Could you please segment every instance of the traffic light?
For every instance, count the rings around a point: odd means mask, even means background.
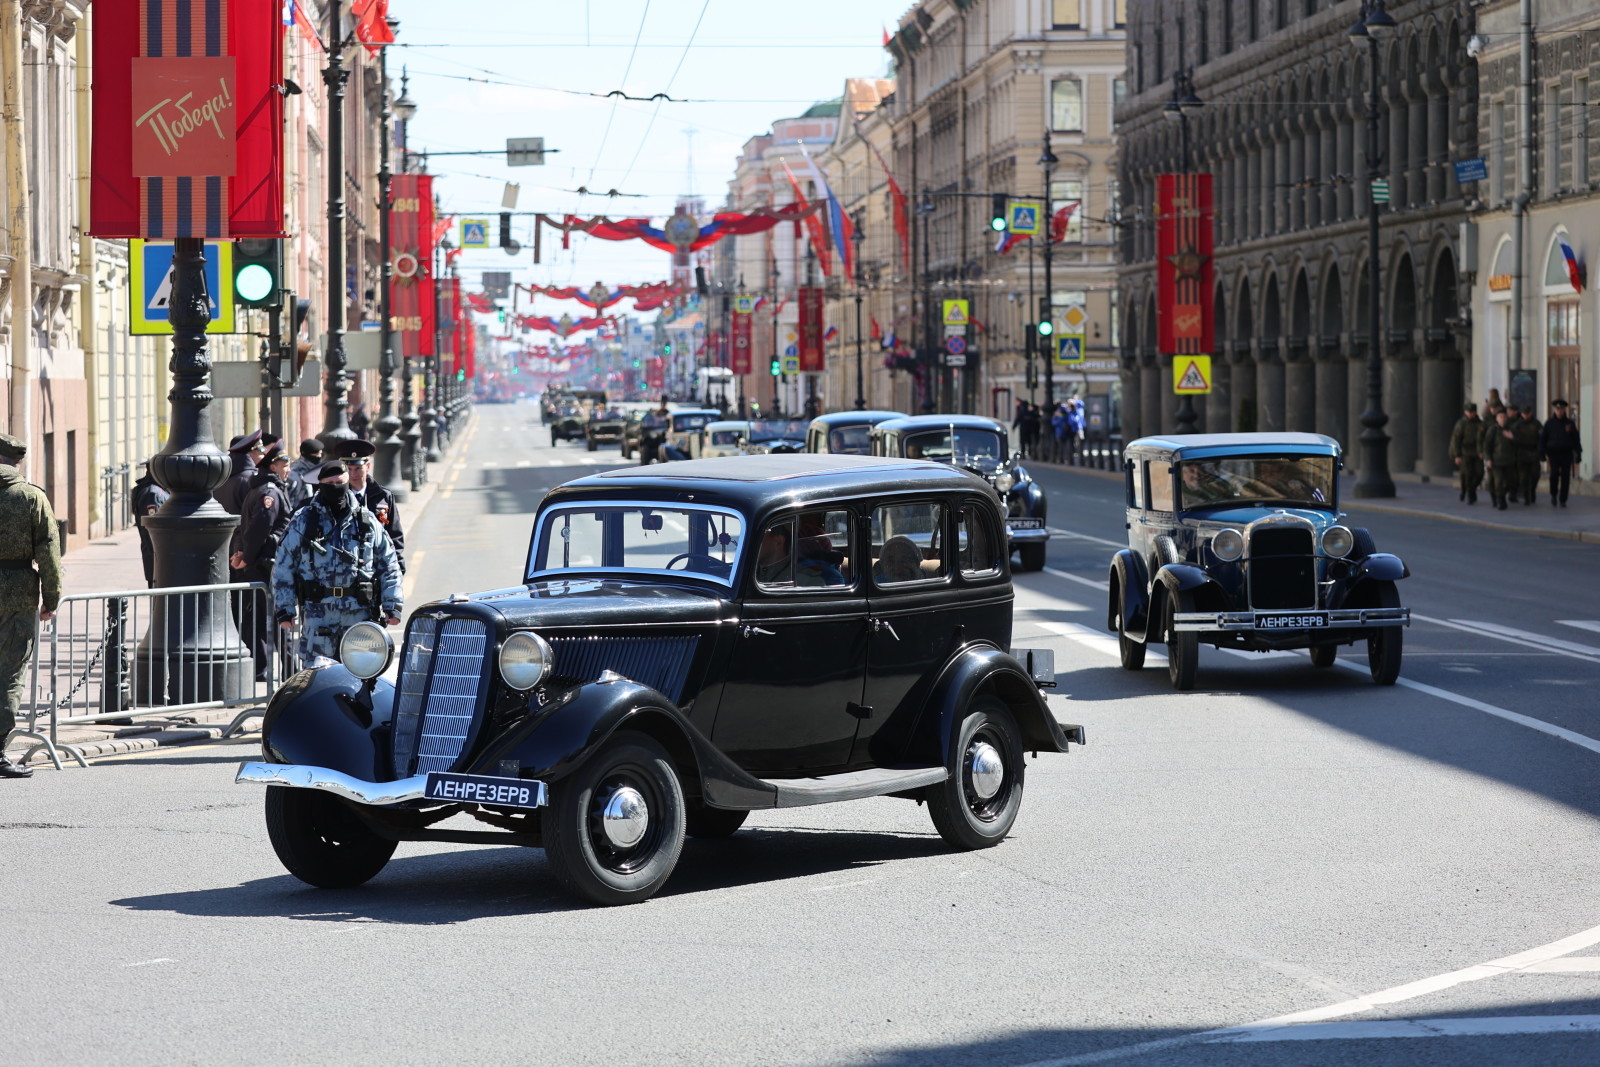
[[[781,360],[776,358],[771,360],[770,369],[771,375],[776,377],[781,375]]]
[[[673,347],[670,341],[662,344],[662,354],[665,356],[671,356],[673,351]]]
[[[503,325],[506,321],[506,311],[503,309],[497,309],[498,322]]]
[[[234,300],[237,305],[249,308],[275,310],[282,307],[283,250],[281,239],[261,238],[244,238],[235,240],[232,261]]]
[[[504,249],[509,249],[513,243],[511,228],[512,213],[507,211],[499,213],[499,246]]]
[[[465,368],[457,369],[456,377],[457,382],[463,382],[466,377]]]
[[[1037,332],[1040,337],[1048,337],[1053,334],[1054,329],[1049,296],[1040,296],[1039,301],[1039,318],[1037,324]]]
[[[1004,232],[1008,227],[1007,195],[1002,193],[991,194],[991,219],[990,223],[991,229],[997,232]]]

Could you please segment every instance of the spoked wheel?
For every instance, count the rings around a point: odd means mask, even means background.
[[[1331,645],[1312,646],[1309,651],[1312,665],[1317,668],[1328,668],[1335,664],[1337,657],[1337,646]]]
[[[704,839],[724,839],[730,837],[741,828],[749,815],[749,811],[710,808],[697,803],[689,808],[686,819],[686,831],[691,836]]]
[[[288,873],[313,886],[330,889],[349,888],[363,884],[382,870],[394,853],[398,843],[375,834],[341,799],[331,794],[272,785],[266,789],[265,810],[269,840]]]
[[[1175,624],[1175,614],[1193,611],[1193,597],[1186,592],[1172,591],[1164,598],[1163,631],[1167,647],[1170,681],[1176,691],[1188,691],[1194,689],[1198,658],[1198,633],[1191,631],[1177,631]]]
[[[1135,671],[1143,669],[1147,646],[1142,642],[1133,639],[1125,633],[1127,616],[1125,606],[1126,590],[1119,590],[1116,608],[1116,625],[1121,666],[1126,670]]]
[[[930,816],[941,837],[954,848],[965,851],[991,847],[1000,843],[1010,831],[1020,809],[1025,769],[1020,735],[1010,710],[994,696],[983,696],[972,702],[960,727],[951,774],[945,781],[928,787],[926,795]]]
[[[1367,641],[1369,668],[1373,681],[1377,684],[1386,686],[1395,684],[1401,668],[1403,645],[1403,628],[1398,626],[1386,626],[1373,630]],[[1377,606],[1383,608],[1400,607],[1399,593],[1392,583],[1384,583],[1378,590]]]
[[[555,786],[543,828],[547,857],[564,887],[573,894],[594,903],[611,905],[641,902],[657,892],[672,873],[681,852],[685,828],[685,801],[672,761],[660,743],[642,733],[620,732],[576,772]]]

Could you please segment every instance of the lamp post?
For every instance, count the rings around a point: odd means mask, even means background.
[[[403,440],[402,467],[412,491],[420,489],[426,478],[425,463],[421,462],[419,444],[421,434],[414,396],[415,384],[408,357],[401,360],[402,370],[402,387],[400,395],[399,412],[401,425],[400,436]],[[400,151],[400,173],[409,173],[408,123],[415,115],[418,107],[408,94],[408,72],[403,66],[400,93],[391,105],[393,117],[398,119],[396,138]]]
[[[326,371],[324,383],[325,409],[324,428],[318,436],[329,446],[355,437],[348,424],[347,407],[350,380],[347,374],[344,335],[347,307],[345,268],[344,135],[343,110],[348,73],[343,62],[344,45],[341,26],[342,4],[329,4],[328,9],[328,63],[322,73],[328,92],[327,108],[328,140],[327,240],[326,263],[327,276]]]
[[[397,370],[391,315],[393,273],[391,171],[392,110],[387,75],[387,48],[383,48],[379,56],[380,88],[380,183],[379,240],[383,256],[380,293],[380,414],[373,427],[377,437],[372,477],[377,483],[389,488],[397,502],[407,500],[409,493],[408,484],[397,476],[403,442],[398,433],[403,424],[395,411],[395,379]],[[399,19],[387,18],[391,36],[399,24]]]
[[[778,361],[782,359],[778,345],[778,321],[779,295],[781,280],[781,271],[778,264],[775,248],[772,253],[772,266],[770,272],[771,335],[771,361]],[[774,379],[774,407],[775,409],[778,392],[778,375],[769,375]]]
[[[1054,221],[1052,211],[1052,177],[1060,161],[1052,152],[1050,142],[1050,131],[1047,126],[1044,132],[1043,153],[1038,161],[1044,176],[1044,226],[1043,269],[1044,304],[1053,323],[1052,253],[1054,237]],[[1046,418],[1053,416],[1054,406],[1054,355],[1047,344],[1042,354],[1045,374],[1044,385]],[[1053,339],[1053,332],[1046,336]]]
[[[862,325],[863,278],[862,265],[862,248],[866,238],[859,223],[851,236],[854,247],[854,281],[856,368],[856,393],[854,406],[858,410],[865,410]]]
[[[1177,123],[1180,135],[1180,153],[1182,173],[1187,174],[1192,173],[1188,113],[1202,106],[1202,102],[1193,91],[1191,68],[1180,68],[1173,77],[1173,90],[1171,98],[1163,107],[1162,112],[1166,119]],[[1181,397],[1176,415],[1178,433],[1190,433],[1194,430],[1197,417],[1192,394],[1185,393]],[[1180,23],[1180,54],[1183,48]]]
[[[921,240],[922,262],[920,285],[922,297],[922,357],[925,374],[923,406],[930,414],[935,408],[934,376],[937,360],[935,345],[936,330],[931,298],[930,257],[930,242],[931,218],[934,208],[931,194],[923,190],[916,211]]]
[[[1380,324],[1381,287],[1378,264],[1380,251],[1379,205],[1371,187],[1381,174],[1379,90],[1378,64],[1380,43],[1393,35],[1397,27],[1394,18],[1385,11],[1384,0],[1365,0],[1360,20],[1348,31],[1348,38],[1359,48],[1364,42],[1369,51],[1369,97],[1366,117],[1367,131],[1369,282],[1367,381],[1367,407],[1361,417],[1362,460],[1353,495],[1359,498],[1392,498],[1396,492],[1388,467],[1388,435],[1383,431],[1388,419],[1382,405],[1382,365],[1385,340]]]

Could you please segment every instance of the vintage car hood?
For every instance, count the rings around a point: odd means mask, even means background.
[[[1319,530],[1337,522],[1337,516],[1332,512],[1316,509],[1282,508],[1270,508],[1259,505],[1205,508],[1196,509],[1185,512],[1186,519],[1222,526],[1233,527],[1241,530],[1252,522],[1279,512],[1305,519]]]
[[[592,628],[649,622],[658,625],[715,623],[730,613],[723,598],[713,592],[666,584],[612,580],[538,581],[527,585],[467,595],[461,602],[480,604],[498,611],[512,627],[575,627]]]

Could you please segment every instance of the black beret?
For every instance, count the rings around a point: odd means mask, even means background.
[[[318,472],[318,481],[334,478],[347,474],[347,469],[343,463],[338,461],[334,461],[323,464]]]
[[[307,438],[302,441],[300,445],[300,451],[303,456],[318,455],[322,454],[323,450],[323,445],[321,441],[315,438]]]

